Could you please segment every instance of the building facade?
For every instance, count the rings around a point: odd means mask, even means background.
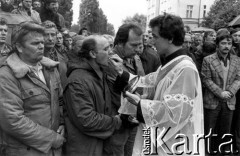
[[[200,26],[200,24],[205,16],[207,16],[207,14],[210,10],[211,6],[213,5],[215,0],[147,0],[148,2],[147,20],[147,24],[153,18],[159,15],[161,15],[165,13],[168,13],[180,16],[183,20],[184,24],[189,26],[192,29]]]

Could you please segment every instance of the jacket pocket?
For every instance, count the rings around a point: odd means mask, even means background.
[[[32,88],[30,89],[26,89],[22,91],[22,99],[27,99],[32,97],[35,96],[42,94],[43,94],[43,91],[39,88]]]

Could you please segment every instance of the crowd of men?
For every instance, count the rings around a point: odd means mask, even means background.
[[[9,35],[8,20],[0,16],[0,156],[56,156],[60,155],[73,156],[77,155],[90,156],[139,156],[143,154],[149,154],[143,148],[143,129],[151,128],[168,129],[162,141],[162,134],[158,130],[155,138],[151,134],[151,142],[156,138],[157,144],[152,143],[150,147],[156,147],[156,153],[161,156],[170,155],[181,155],[218,155],[237,154],[236,150],[240,149],[240,66],[240,29],[231,29],[223,28],[219,30],[195,34],[186,29],[180,17],[168,14],[159,16],[151,20],[149,24],[151,31],[145,32],[138,26],[134,24],[124,24],[119,27],[115,37],[105,34],[90,34],[86,28],[82,28],[78,34],[68,31],[65,27],[63,16],[57,12],[59,5],[57,0],[42,1],[38,0],[24,0],[16,7],[8,0],[3,0],[1,4],[1,12],[30,17],[32,21],[23,22],[15,26]],[[181,138],[176,138],[176,134],[184,134],[190,141],[194,141],[194,134],[204,134],[205,141],[200,141],[197,153],[193,142],[186,148],[173,148],[175,143],[181,141]],[[10,43],[6,43],[10,35]],[[209,141],[206,136],[211,136]]]

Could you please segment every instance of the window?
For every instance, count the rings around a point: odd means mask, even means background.
[[[203,10],[203,18],[207,17],[206,16],[206,5],[204,5]]]
[[[186,18],[192,18],[193,6],[194,5],[187,5],[186,16]]]

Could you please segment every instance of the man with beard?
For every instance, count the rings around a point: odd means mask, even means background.
[[[12,13],[17,14],[21,14],[23,16],[27,16],[31,17],[31,19],[35,22],[40,24],[41,22],[41,20],[38,12],[34,10],[32,10],[32,0],[22,0],[22,6],[17,8],[18,9],[13,10]]]
[[[6,40],[8,32],[8,28],[6,19],[2,18],[0,20],[0,65],[7,56],[11,50],[12,49],[11,46],[6,43]]]
[[[47,20],[54,22],[57,27],[57,28],[60,32],[64,27],[65,29],[65,22],[64,17],[60,14],[58,12],[59,5],[58,0],[46,0],[44,4],[44,6],[40,14],[41,19],[43,22]]]
[[[64,128],[62,120],[60,120],[60,105],[62,90],[60,82],[59,74],[56,67],[58,63],[47,58],[43,57],[44,49],[44,40],[43,36],[44,32],[44,28],[37,24],[28,22],[27,23],[23,23],[14,31],[11,39],[14,49],[12,54],[7,59],[4,65],[1,66],[0,71],[0,128],[0,156],[11,156],[15,155],[24,156],[60,156],[60,151],[65,139],[64,138]]]
[[[40,13],[42,4],[41,5],[41,0],[33,0],[33,5],[32,3],[33,10],[38,11],[36,12]]]
[[[235,95],[240,87],[240,61],[238,57],[230,52],[232,45],[233,40],[231,34],[226,32],[221,32],[223,33],[218,33],[216,40],[217,50],[215,53],[208,56],[203,59],[202,67],[201,71],[202,77],[202,81],[205,87],[205,91],[203,96],[205,124],[205,134],[209,134],[211,131],[217,134],[217,137],[210,140],[210,153],[215,153],[218,149],[219,145],[228,140],[228,138],[221,138],[226,134],[230,134],[230,132],[232,121],[233,113],[235,109],[236,99]],[[230,147],[225,145],[224,148],[221,148],[222,154],[226,154]]]

